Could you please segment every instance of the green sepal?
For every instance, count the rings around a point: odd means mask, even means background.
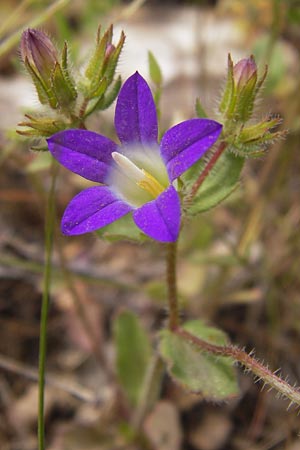
[[[266,134],[273,134],[269,131],[280,125],[283,120],[279,117],[274,117],[276,118],[271,118],[263,121],[259,123],[247,127],[243,127],[241,131],[238,136],[238,141],[242,143],[263,142],[264,138]]]
[[[102,71],[105,54],[106,49],[108,44],[111,43],[113,29],[111,25],[108,30],[104,34],[101,39],[101,28],[99,25],[97,32],[96,47],[87,67],[85,71],[85,76],[91,81],[95,82],[101,78],[103,74]]]
[[[239,185],[239,181],[244,162],[244,158],[235,155],[226,150],[219,158],[215,165],[203,182],[193,200],[184,205],[185,210],[188,215],[195,215],[208,210],[216,206],[227,198]],[[207,163],[203,157],[201,160],[189,169],[186,173],[182,175],[182,179],[185,184],[185,189],[187,193],[204,169]]]
[[[116,350],[116,365],[117,375],[121,385],[127,395],[129,400],[132,405],[137,405],[141,396],[143,384],[148,366],[152,355],[152,350],[149,338],[147,333],[134,313],[129,311],[121,311],[113,322],[113,333]]]
[[[42,80],[35,71],[32,67],[28,61],[27,57],[24,62],[24,64],[31,77],[36,89],[40,103],[44,105],[46,104],[50,105],[51,108],[56,109],[57,107],[57,101],[53,93],[49,87],[44,85],[43,81]]]
[[[268,67],[266,64],[264,71],[262,75],[258,80],[256,86],[256,96],[258,93],[265,81],[268,73]]]
[[[235,109],[235,119],[243,123],[247,122],[251,116],[253,111],[256,94],[257,73],[254,73],[250,78],[243,88],[242,88],[240,92],[237,92],[237,97]]]
[[[122,30],[121,35],[119,41],[116,47],[109,57],[105,59],[104,64],[104,73],[107,79],[109,84],[112,82],[114,77],[120,54],[122,50],[125,40],[125,35],[123,31]]]
[[[106,77],[105,77],[100,80],[101,81],[96,80],[98,81],[94,84],[95,83],[91,83],[89,94],[87,98],[92,99],[96,98],[99,99],[99,97],[102,98],[108,86],[108,81]]]
[[[124,240],[136,242],[144,242],[147,238],[139,229],[135,224],[132,218],[132,214],[129,213],[116,221],[96,231],[96,233],[99,237],[107,240],[111,242],[119,241],[120,240]]]
[[[115,100],[120,90],[122,81],[121,82],[121,77],[119,76],[112,86],[108,89],[104,96],[103,95],[99,98],[98,99],[94,99],[90,102],[89,106],[85,115],[85,118],[95,111],[100,110],[104,110],[110,107],[111,105]]]
[[[51,166],[53,162],[53,158],[50,152],[49,151],[47,152],[40,149],[33,148],[31,149],[39,153],[37,155],[26,167],[26,172],[29,173],[35,173],[40,172],[44,170],[48,170]]]
[[[151,51],[148,51],[148,62],[150,77],[153,83],[157,86],[161,86],[163,79],[161,69],[155,57]]]
[[[68,66],[68,49],[67,44],[65,41],[62,53],[61,63],[61,67],[63,75],[67,84],[68,84],[69,88],[72,92],[75,100],[76,96],[77,98],[77,92],[75,83],[72,79]]]
[[[239,392],[235,371],[233,366],[234,362],[231,358],[224,356],[217,356],[199,349],[190,340],[166,329],[160,332],[159,350],[161,357],[167,365],[168,372],[172,379],[189,392],[200,394],[204,398],[209,400],[220,401],[237,396]],[[194,320],[184,324],[183,328],[194,336],[204,341],[215,345],[222,346],[228,344],[228,339],[224,332],[215,328],[207,326],[201,320]]]
[[[236,136],[230,137],[228,139],[229,146],[228,150],[243,157],[260,157],[265,153],[266,145],[286,136],[286,130],[276,132],[272,130],[276,129],[282,121],[282,119],[278,117],[273,117],[256,124],[246,127],[241,127],[241,129]]]
[[[206,113],[204,108],[203,107],[199,98],[197,98],[195,104],[195,108],[196,114],[198,118],[206,118],[208,117]]]
[[[219,106],[219,110],[220,112],[225,114],[233,111],[235,102],[235,86],[233,72],[233,63],[230,53],[228,56],[228,65],[227,78],[225,87],[223,95]]]
[[[74,102],[77,96],[76,89],[75,91],[69,82],[65,77],[61,67],[58,63],[56,63],[52,72],[51,77],[52,88],[55,95],[57,99],[58,104],[62,107],[67,107],[73,102]]]
[[[23,130],[17,130],[18,134],[27,136],[46,137],[50,136],[59,131],[67,128],[68,126],[67,124],[61,121],[57,120],[53,118],[37,117],[31,115],[27,114],[25,116],[28,120],[17,124],[22,127],[27,127]]]

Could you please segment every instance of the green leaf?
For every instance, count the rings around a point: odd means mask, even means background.
[[[170,376],[179,384],[188,391],[201,394],[204,398],[217,401],[224,400],[237,395],[239,392],[233,362],[230,357],[216,356],[198,349],[188,340],[168,330],[162,330],[159,348],[161,356],[167,365],[167,369]],[[183,328],[195,336],[210,343],[218,345],[223,345],[227,343],[227,336],[220,330],[207,326],[202,322],[198,320],[194,320],[186,323]]]
[[[129,401],[134,405],[138,404],[142,389],[144,379],[148,365],[150,362],[152,351],[148,336],[135,314],[129,311],[123,311],[116,318],[113,325],[113,331],[117,354],[116,362],[117,374],[121,384],[128,397]]]
[[[159,65],[156,59],[151,51],[148,51],[148,61],[150,77],[154,84],[158,86],[160,86],[162,83],[162,73]]]
[[[46,152],[42,151],[44,152],[39,153],[35,159],[34,159],[27,165],[26,170],[29,173],[36,173],[44,170],[48,170],[51,166],[53,159],[52,154],[51,156],[50,152]]]
[[[132,218],[132,214],[129,213],[116,221],[96,231],[97,235],[102,238],[106,239],[110,241],[127,240],[138,242],[145,241],[146,237],[139,229],[135,224]]]
[[[239,185],[239,179],[244,162],[244,158],[234,155],[227,150],[222,154],[209,174],[205,179],[187,210],[188,214],[194,215],[210,209],[214,207],[227,198]],[[182,178],[187,188],[190,188],[192,184],[196,181],[200,174],[204,169],[207,163],[203,157],[201,160],[182,176]]]
[[[196,101],[195,106],[196,114],[198,118],[207,118],[207,115],[204,108],[203,107],[201,102],[199,98],[197,98]]]

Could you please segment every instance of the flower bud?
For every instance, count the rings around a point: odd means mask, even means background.
[[[21,56],[26,68],[31,76],[37,91],[39,99],[42,104],[47,104],[53,109],[60,107],[67,110],[73,103],[77,96],[76,89],[68,70],[67,49],[66,43],[62,53],[62,61],[60,65],[59,60],[59,55],[57,50],[47,35],[41,31],[34,29],[29,29],[23,32],[21,39]]]
[[[258,79],[256,63],[252,55],[248,58],[244,58],[234,65],[230,55],[228,57],[228,70],[226,83],[219,107],[219,111],[223,116],[223,120],[226,130],[231,132],[238,125],[242,123],[244,124],[252,117],[255,101],[258,93],[265,79],[267,72],[267,67],[265,70],[261,78]]]
[[[113,44],[109,43],[106,47],[105,54],[105,59],[109,59],[112,54],[115,50],[116,48]]]
[[[252,77],[255,78],[257,77],[257,67],[253,56],[251,54],[250,58],[246,58],[241,60],[236,64],[234,65],[233,70],[233,75],[236,87],[239,89],[243,88],[249,81]]]
[[[93,54],[87,64],[85,72],[80,82],[83,95],[89,100],[101,99],[97,107],[98,108],[102,108],[103,104],[106,103],[105,96],[109,87],[113,84],[117,65],[122,48],[123,48],[125,37],[124,33],[122,32],[118,43],[115,46],[112,42],[113,36],[113,27],[112,25],[101,35],[101,27],[98,28],[96,43]]]
[[[29,29],[23,32],[21,40],[21,57],[24,63],[28,63],[30,67],[45,85],[46,87],[49,83],[51,74],[55,64],[58,60],[58,54],[56,49],[51,41],[45,33],[35,29]]]

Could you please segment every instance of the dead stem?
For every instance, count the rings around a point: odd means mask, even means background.
[[[56,388],[66,392],[76,398],[82,401],[94,404],[99,404],[102,400],[93,392],[88,389],[71,382],[66,383],[61,381],[56,377],[52,375],[47,375],[45,378],[46,385],[52,386]],[[12,373],[19,375],[28,379],[37,383],[38,379],[38,373],[37,369],[31,367],[23,364],[14,360],[3,355],[0,355],[0,367],[5,370]]]

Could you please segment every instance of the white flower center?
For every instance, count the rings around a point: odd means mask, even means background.
[[[140,168],[127,157],[122,154],[118,152],[112,152],[112,157],[118,166],[121,170],[121,172],[134,182],[138,186],[150,194],[153,198],[157,198],[165,189],[159,181],[145,170]]]

